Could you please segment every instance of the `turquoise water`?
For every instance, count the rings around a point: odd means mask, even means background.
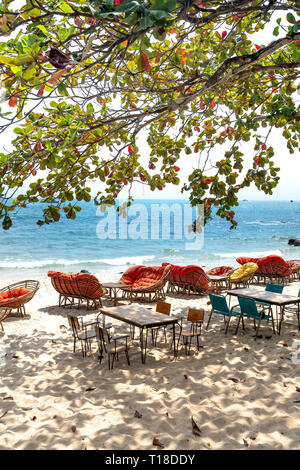
[[[216,218],[205,227],[203,248],[187,249],[184,240],[173,239],[176,229],[171,221],[170,239],[163,239],[165,226],[167,222],[164,217],[148,218],[148,224],[142,223],[140,229],[144,237],[146,231],[158,231],[160,239],[120,239],[118,225],[113,230],[114,239],[99,239],[97,235],[97,226],[104,216],[96,213],[96,207],[91,203],[82,204],[82,211],[74,222],[63,217],[60,222],[41,227],[36,226],[36,220],[40,217],[43,205],[30,205],[19,213],[12,228],[6,232],[1,229],[0,234],[1,246],[0,277],[9,279],[16,278],[32,278],[45,275],[49,269],[70,272],[77,272],[83,269],[98,273],[104,270],[122,271],[132,264],[160,265],[164,260],[179,265],[196,264],[202,266],[209,266],[233,263],[236,257],[247,254],[261,256],[275,252],[287,259],[300,259],[300,247],[288,246],[288,238],[300,237],[300,202],[274,201],[242,201],[236,210],[237,214],[238,229],[231,231],[226,221]],[[150,213],[151,204],[160,204],[159,200],[153,201],[135,201],[143,204]],[[160,203],[183,205],[188,201],[164,201]],[[132,228],[132,223],[138,220],[131,216],[126,224]],[[138,231],[132,230],[136,237]],[[181,228],[185,228],[183,219]]]

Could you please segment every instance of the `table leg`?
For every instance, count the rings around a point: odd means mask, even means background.
[[[141,361],[144,365],[146,362],[147,342],[148,332],[147,327],[146,330],[145,342],[144,339],[144,328],[143,326],[140,330],[140,339],[141,357]]]
[[[280,336],[282,323],[283,322],[284,318],[284,306],[283,306],[281,307],[280,308],[280,315],[278,327],[278,333]]]
[[[115,288],[113,289],[114,295],[114,300],[113,298],[114,306],[118,305],[117,304],[117,289]]]
[[[174,358],[178,357],[177,356],[176,343],[175,326],[175,322],[173,325],[173,340]]]

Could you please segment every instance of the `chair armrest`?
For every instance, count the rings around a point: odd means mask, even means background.
[[[234,309],[238,308],[240,311],[240,305],[238,304],[236,305],[235,305],[230,308],[230,312],[232,312]]]

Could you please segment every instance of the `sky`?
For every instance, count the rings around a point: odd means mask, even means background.
[[[297,149],[293,155],[290,154],[286,146],[285,141],[281,134],[281,129],[277,129],[271,134],[271,138],[267,143],[272,145],[275,151],[275,155],[274,159],[275,165],[281,168],[279,185],[274,189],[272,197],[257,190],[254,185],[243,189],[239,192],[239,199],[258,200],[300,200],[300,186],[299,182],[300,168],[300,155]],[[136,199],[146,198],[144,199],[188,199],[188,192],[181,193],[180,189],[187,180],[190,173],[197,167],[198,155],[193,153],[190,155],[183,154],[176,164],[180,169],[179,175],[180,179],[180,185],[176,186],[168,184],[163,191],[151,191],[145,184],[133,183],[132,194]],[[270,33],[273,29],[275,20],[280,14],[273,17],[272,24],[268,25],[264,30],[255,34],[255,44],[267,44],[266,37],[270,38]],[[252,166],[254,141],[241,144],[245,153],[245,167]],[[11,128],[4,134],[0,134],[0,152],[4,148],[9,149],[9,143],[15,136]],[[149,156],[146,143],[146,133],[141,138],[144,154],[141,160],[146,163]],[[92,183],[92,191],[94,194],[104,187],[102,183]],[[213,151],[218,158],[220,151],[220,146]],[[120,198],[126,198],[126,191],[121,191]],[[19,6],[24,2],[19,0],[14,3]],[[6,107],[1,104],[2,109]]]

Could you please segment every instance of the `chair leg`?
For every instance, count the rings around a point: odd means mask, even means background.
[[[130,363],[128,351],[126,349],[125,353],[127,360],[128,365],[130,366]]]
[[[243,330],[244,328],[244,323],[243,314],[241,313],[239,317],[235,332],[236,335],[238,332],[239,327],[240,323],[241,319],[242,320]]]
[[[256,330],[255,341],[257,338],[259,330],[262,317],[262,314],[261,314],[259,319],[258,322],[257,328]]]
[[[228,319],[227,324],[225,330],[225,334],[227,334],[229,327],[231,316],[230,314],[228,317]]]
[[[207,330],[209,326],[213,312],[213,308],[210,313],[210,316],[209,316],[207,324],[206,329]]]

